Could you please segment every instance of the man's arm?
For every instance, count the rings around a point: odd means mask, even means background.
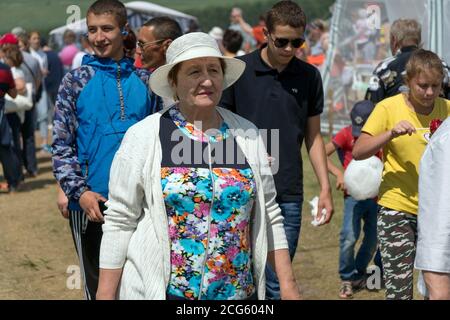
[[[54,121],[52,150],[53,154],[52,158],[54,175],[67,197],[72,200],[78,201],[81,207],[91,221],[98,222],[103,221],[103,216],[100,210],[98,201],[108,201],[98,193],[90,191],[89,187],[83,174],[77,154],[76,137],[76,129],[78,125],[76,114],[76,103],[77,97],[74,91],[73,75],[69,72],[63,79],[57,97],[55,105],[55,114]],[[78,85],[76,87],[82,90]]]
[[[64,192],[70,199],[79,200],[82,192],[88,190],[88,188],[79,163],[76,146],[76,128],[78,125],[76,115],[76,96],[73,87],[73,75],[69,72],[63,79],[55,103],[55,112],[53,124],[53,142],[52,147],[53,153],[52,158],[54,175]]]
[[[307,121],[307,125],[305,137],[305,143],[312,166],[320,185],[320,190],[317,219],[320,220],[322,216],[322,209],[326,209],[326,217],[325,224],[330,222],[334,210],[332,200],[331,190],[328,176],[327,159],[325,152],[324,143],[320,131],[320,115],[314,115],[316,116],[309,117]]]

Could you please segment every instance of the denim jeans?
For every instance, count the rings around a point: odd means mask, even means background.
[[[358,201],[348,195],[344,200],[344,215],[342,228],[340,234],[339,272],[341,280],[345,281],[360,280],[366,273],[366,269],[376,250],[377,246],[377,216],[378,204],[372,199]],[[363,230],[364,236],[360,247],[355,257],[355,246],[360,236],[362,222],[364,222]]]
[[[301,212],[303,201],[302,200],[298,202],[280,202],[278,203],[281,209],[281,212],[284,218],[284,227],[288,243],[291,262],[293,259],[297,248],[298,240],[300,235],[301,221]],[[280,300],[280,289],[278,279],[273,269],[267,264],[265,273],[266,277],[266,299],[271,300]]]

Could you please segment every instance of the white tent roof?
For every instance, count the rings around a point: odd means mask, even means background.
[[[133,1],[124,4],[127,9],[128,17],[128,21],[132,29],[137,29],[146,21],[157,16],[168,16],[176,20],[180,25],[183,31],[186,32],[189,28],[191,23],[198,23],[197,18],[179,11],[144,1]],[[51,44],[53,44],[59,47],[63,44],[62,38],[65,31],[67,30],[71,30],[78,34],[82,34],[87,32],[86,18],[76,22],[56,28],[50,31],[49,36]]]

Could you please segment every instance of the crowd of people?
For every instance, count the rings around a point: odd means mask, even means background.
[[[305,12],[294,1],[280,0],[251,28],[238,7],[231,10],[229,30],[214,27],[209,33],[197,32],[183,33],[179,24],[170,17],[155,17],[144,23],[136,33],[128,27],[126,7],[118,0],[96,0],[86,12],[87,34],[81,38],[82,50],[75,44],[76,36],[70,29],[64,36],[65,46],[59,54],[52,51],[37,31],[27,33],[19,27],[0,38],[0,158],[7,183],[0,188],[14,193],[24,179],[37,175],[35,131],[39,130],[41,152],[52,153],[53,172],[58,184],[58,208],[69,221],[83,276],[85,299],[240,300],[302,298],[292,265],[301,231],[303,196],[303,163],[301,148],[304,143],[320,189],[316,220],[322,225],[330,224],[334,211],[329,172],[337,178],[336,189],[343,191],[344,208],[339,250],[340,299],[348,299],[367,285],[367,267],[372,258],[382,271],[387,299],[413,299],[413,267],[422,271],[428,299],[450,299],[450,222],[445,197],[447,183],[445,159],[450,125],[445,120],[450,114],[448,68],[436,54],[420,48],[421,25],[413,19],[398,19],[390,29],[392,57],[378,65],[364,100],[355,104],[350,115],[353,124],[343,129],[326,145],[320,131],[320,116],[325,105],[320,68],[328,48],[327,25],[320,19],[308,24]],[[385,163],[379,194],[376,198],[357,200],[347,192],[343,174],[351,162],[373,156]],[[330,156],[337,150],[343,170],[332,163]],[[437,132],[429,128],[430,121],[445,121]],[[375,52],[367,46],[362,52],[368,56]],[[361,230],[365,234],[357,251]]]

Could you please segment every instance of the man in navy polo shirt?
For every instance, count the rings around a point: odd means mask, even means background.
[[[312,165],[320,185],[319,206],[319,219],[323,208],[326,212],[325,223],[330,221],[333,211],[331,191],[328,177],[324,145],[320,132],[320,117],[324,103],[322,82],[319,70],[295,57],[295,52],[304,42],[306,19],[304,12],[294,1],[279,1],[268,13],[266,26],[264,32],[268,42],[266,46],[250,54],[240,57],[247,65],[245,72],[233,86],[225,91],[220,104],[253,122],[258,128],[268,130],[267,148],[270,156],[278,196],[277,200],[282,210],[291,259],[294,257],[300,232],[301,218],[301,209],[303,201],[303,177],[301,149],[304,139]],[[267,299],[280,299],[279,283],[272,269],[266,268],[267,287]],[[278,131],[280,140],[276,141],[277,134],[274,130]]]

